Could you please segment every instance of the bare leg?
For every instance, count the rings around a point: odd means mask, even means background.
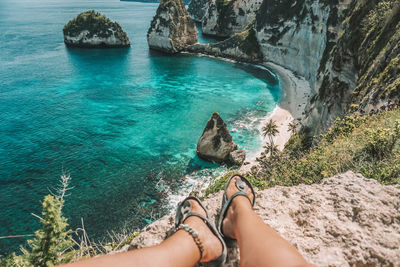
[[[304,266],[310,266],[295,248],[268,225],[264,223],[260,217],[254,212],[248,199],[243,196],[239,196],[233,199],[223,223],[223,233],[229,237],[237,240],[240,251],[240,264],[242,267],[247,266],[271,266],[275,267]],[[227,198],[239,191],[235,185],[235,180],[241,177],[234,177],[231,182],[227,190]],[[252,201],[254,197],[249,189],[247,192]]]
[[[186,267],[192,266],[200,260],[200,252],[191,235],[183,230],[180,230],[158,245],[147,248],[140,249],[112,255],[107,255],[85,260],[68,265],[69,267],[90,266],[94,266],[98,267],[102,266],[123,267],[121,266],[158,267],[162,266]],[[203,244],[205,250],[201,262],[208,262],[219,256],[222,252],[222,244],[201,219],[197,217],[190,217],[184,222],[194,229],[198,233],[199,237]],[[192,205],[192,212],[206,216],[205,212],[196,201],[190,200]]]

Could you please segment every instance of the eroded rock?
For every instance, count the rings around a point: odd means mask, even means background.
[[[128,36],[117,22],[112,21],[103,15],[93,10],[89,10],[79,14],[77,17],[69,21],[63,28],[64,42],[68,47],[91,48],[109,48],[130,47],[130,42]]]
[[[244,150],[234,150],[236,151],[232,151],[229,155],[229,160],[232,165],[234,165],[241,166],[244,162],[246,158],[246,151]]]
[[[321,184],[301,185],[290,187],[283,187],[279,186],[261,191],[256,191],[257,200],[254,208],[261,218],[296,247],[308,261],[319,266],[400,266],[400,189],[393,186],[383,186],[376,181],[351,172],[347,172],[330,178],[324,179]],[[130,249],[140,248],[161,243],[167,236],[167,232],[173,228],[173,215],[167,215],[145,228],[138,237],[132,241]],[[220,207],[222,195],[222,191],[205,199],[203,203],[214,219]],[[226,266],[239,266],[239,253],[236,242],[228,243],[228,261]]]
[[[198,39],[198,32],[195,23],[189,16],[182,0],[161,0],[160,4],[148,30],[147,36],[147,40],[150,48],[162,51],[168,53],[176,53],[182,50],[188,46],[196,43]]]
[[[208,7],[208,0],[191,0],[188,7],[188,12],[192,19],[198,22],[201,22],[204,15]]]
[[[211,118],[207,123],[202,135],[199,140],[197,146],[197,155],[201,158],[208,161],[213,161],[219,163],[225,162],[229,162],[229,154],[233,151],[237,149],[237,145],[233,141],[232,137],[229,132],[225,123],[217,112],[214,112]]]
[[[245,29],[247,25],[255,19],[257,11],[262,4],[262,0],[231,0],[227,1],[215,0],[209,0],[207,9],[205,9],[205,13],[202,18],[202,29],[204,34],[222,37],[229,37],[236,33],[238,33]]]

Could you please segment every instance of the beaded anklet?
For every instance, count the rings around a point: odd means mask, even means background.
[[[200,251],[200,260],[201,260],[203,255],[204,249],[203,245],[198,236],[197,232],[192,228],[185,224],[180,224],[176,229],[176,231],[175,232],[179,230],[183,230],[189,233],[192,237]]]

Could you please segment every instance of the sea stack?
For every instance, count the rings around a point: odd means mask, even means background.
[[[225,123],[218,113],[214,112],[212,116],[208,122],[204,130],[202,135],[199,140],[197,146],[197,155],[201,158],[205,160],[220,163],[226,163],[230,164],[241,165],[245,158],[245,151],[240,152],[242,160],[237,161],[233,162],[232,159],[233,158],[237,159],[236,152],[232,158],[231,153],[237,150],[237,144],[234,143],[232,137],[229,132]]]
[[[155,16],[154,16],[147,34],[147,40],[150,48],[171,54],[179,52],[183,50],[188,46],[197,43],[198,37],[198,32],[195,23],[189,16],[182,0],[161,0]]]
[[[209,0],[191,0],[188,6],[188,14],[190,15],[192,19],[198,22],[201,22],[204,15],[208,7]]]
[[[130,42],[128,36],[117,22],[112,21],[103,15],[93,10],[89,10],[79,14],[77,17],[69,21],[63,28],[64,38],[64,42],[68,47],[91,48],[115,48],[130,47]]]

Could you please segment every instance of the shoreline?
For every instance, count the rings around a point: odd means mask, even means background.
[[[262,127],[271,119],[275,121],[278,127],[279,134],[273,139],[281,152],[283,150],[286,143],[291,138],[291,133],[288,131],[289,125],[293,120],[302,121],[304,117],[304,110],[310,99],[312,92],[310,85],[304,78],[296,77],[293,72],[281,66],[269,62],[261,64],[254,64],[252,65],[264,67],[278,76],[281,89],[281,96],[280,101],[276,105],[272,112],[268,113],[265,117],[261,118],[258,128],[261,144],[257,152],[246,158],[247,165],[242,165],[237,172],[243,175],[250,172],[251,168],[258,165],[257,157],[259,157],[264,150],[263,147],[269,142],[268,138],[262,135]],[[178,194],[172,194],[168,196],[171,210],[183,199],[185,195],[195,192],[198,196],[202,196],[209,185],[227,172],[227,170],[221,171],[210,171],[204,176],[202,180],[194,179],[192,175],[186,173],[184,183],[191,186],[186,187]],[[197,54],[197,56],[214,58],[225,61],[232,62],[237,62],[245,64],[251,64],[221,57],[212,56],[204,54]]]
[[[264,146],[269,142],[267,137],[263,137],[262,130],[263,126],[270,120],[274,120],[278,128],[279,134],[273,138],[275,143],[280,151],[282,151],[286,143],[291,138],[291,133],[288,131],[290,123],[295,119],[299,125],[304,118],[305,114],[304,111],[307,104],[308,104],[312,94],[311,88],[309,84],[304,78],[296,77],[293,72],[283,67],[273,63],[269,62],[261,64],[261,65],[269,69],[279,77],[279,81],[282,92],[282,98],[271,113],[266,116],[261,122],[258,128],[262,142],[262,144],[258,152],[251,157],[246,159],[247,165],[242,165],[238,172],[244,174],[250,171],[252,167],[258,165],[257,159],[264,150]]]

